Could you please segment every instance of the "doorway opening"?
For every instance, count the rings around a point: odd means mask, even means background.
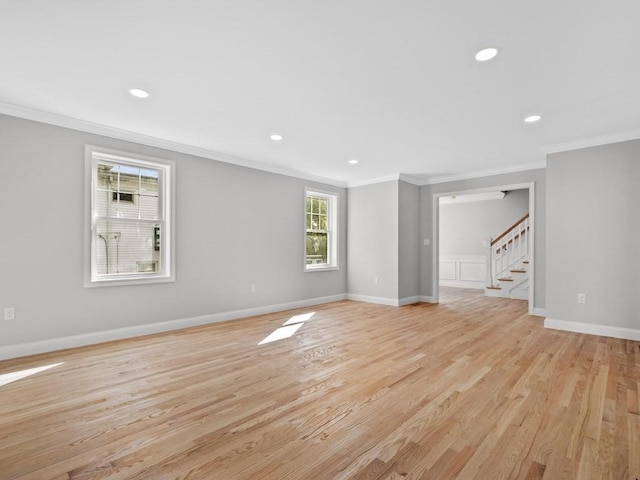
[[[509,192],[520,192],[511,194],[513,200],[512,210],[522,209],[522,205],[528,204],[528,215],[526,224],[527,250],[525,259],[528,282],[527,288],[519,292],[513,297],[528,300],[528,313],[534,315],[535,281],[535,197],[534,182],[520,184],[502,185],[480,189],[452,191],[433,194],[433,256],[432,260],[433,270],[432,284],[433,288],[431,301],[439,304],[441,279],[444,276],[443,287],[482,288],[489,286],[492,267],[490,257],[492,247],[490,237],[468,239],[469,231],[460,233],[466,238],[451,241],[449,224],[441,225],[441,199],[450,204],[458,199],[486,198],[491,195],[509,195]],[[471,228],[476,220],[473,213],[476,206],[461,210],[468,217]],[[441,226],[448,243],[441,246]],[[513,239],[513,246],[521,244],[523,236]],[[496,231],[490,235],[500,235],[500,231]]]

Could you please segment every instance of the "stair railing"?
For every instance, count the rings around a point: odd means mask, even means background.
[[[529,254],[529,215],[528,213],[512,225],[496,238],[490,240],[489,267],[490,278],[488,287],[497,287],[499,279],[511,279],[511,270],[520,270],[524,269],[524,262]]]

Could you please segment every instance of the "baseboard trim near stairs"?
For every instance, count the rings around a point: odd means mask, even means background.
[[[614,326],[568,321],[546,318],[543,324],[545,328],[572,332],[609,337],[631,340],[640,341],[640,330]]]

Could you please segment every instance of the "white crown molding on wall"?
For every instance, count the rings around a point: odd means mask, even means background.
[[[163,149],[245,167],[268,172],[343,188],[347,188],[347,183],[342,181],[318,176],[295,170],[270,165],[233,156],[210,150],[124,130],[57,114],[27,108],[0,102],[0,114],[39,122],[89,133]]]
[[[548,146],[542,148],[543,153],[547,155],[557,153],[574,150],[627,141],[640,139],[640,130],[631,130],[629,131],[621,132],[589,138],[575,140]]]
[[[419,179],[407,174],[399,173],[398,176],[398,180],[417,186],[423,186],[424,182]]]
[[[112,138],[163,149],[254,169],[343,188],[350,188],[400,180],[418,186],[503,174],[546,167],[546,161],[532,164],[527,164],[495,169],[431,178],[425,180],[412,175],[399,173],[384,177],[354,182],[347,182],[314,175],[304,172],[270,165],[206,149],[120,129],[57,114],[0,102],[0,114],[16,117]]]
[[[460,174],[448,175],[423,179],[408,174],[400,173],[392,175],[363,181],[351,182],[347,183],[347,188],[352,188],[370,185],[392,181],[403,181],[418,186],[423,186],[457,181],[519,172],[546,168],[546,161],[531,163],[493,169],[470,172]]]
[[[422,182],[422,185],[428,185],[452,182],[457,181],[499,175],[546,168],[546,160],[538,162],[515,165],[507,167],[498,168],[458,174],[430,178]]]
[[[371,185],[383,183],[391,181],[395,181],[399,180],[400,174],[394,174],[388,176],[371,179],[362,181],[350,182],[347,184],[347,188],[354,188]]]
[[[352,182],[346,182],[330,178],[318,176],[296,170],[279,167],[226,154],[167,140],[61,115],[0,102],[0,114],[21,118],[85,132],[195,156],[263,171],[344,188],[351,188],[398,180],[418,186],[422,186],[531,170],[546,168],[546,161],[515,165],[507,167],[434,177],[425,179],[413,175],[401,173],[374,179]],[[543,147],[541,151],[546,155],[584,148],[632,140],[640,139],[640,129],[571,141]]]

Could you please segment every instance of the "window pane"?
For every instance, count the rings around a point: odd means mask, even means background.
[[[306,264],[324,264],[328,263],[327,258],[327,233],[307,233],[306,252]]]
[[[319,199],[316,197],[312,197],[312,212],[315,213],[319,213]]]
[[[325,215],[327,214],[327,199],[320,199],[319,202],[320,208],[319,213]]]
[[[306,199],[306,211],[307,213],[311,213],[312,203],[311,197],[307,196]]]
[[[156,181],[156,191],[153,193],[148,193],[143,189],[140,195],[136,195],[135,201],[139,202],[138,208],[140,216],[137,218],[148,219],[159,219],[160,214],[159,207],[159,199],[157,191],[157,178]]]
[[[311,229],[311,216],[312,215],[308,214],[306,216],[306,227],[307,229]]]
[[[311,216],[313,217],[312,218],[311,229],[316,230],[318,230],[320,224],[319,215],[315,214]]]
[[[160,263],[162,243],[160,237],[160,231],[157,224],[142,222],[133,222],[114,219],[97,221],[95,242],[96,246],[96,266],[98,275],[104,275],[125,274],[160,271]]]
[[[95,195],[96,208],[98,216],[115,218],[152,219],[160,219],[158,198],[159,186],[159,172],[155,170],[124,165],[115,165],[100,161],[97,165],[97,187]]]
[[[319,229],[325,231],[327,230],[327,216],[325,215],[321,215],[320,218],[320,222]]]

